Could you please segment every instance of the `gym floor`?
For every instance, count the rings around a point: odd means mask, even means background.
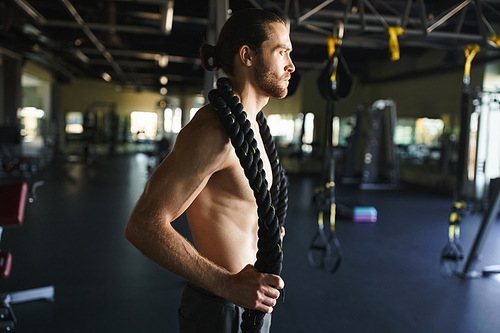
[[[435,192],[406,188],[390,191],[364,191],[339,185],[336,192],[338,200],[355,200],[360,204],[374,206],[378,212],[378,221],[374,223],[355,223],[340,219],[337,224],[337,233],[343,248],[344,260],[338,272],[332,275],[310,267],[307,258],[308,245],[317,228],[316,214],[310,207],[311,198],[318,181],[310,177],[291,175],[290,180],[290,202],[286,226],[284,271],[282,275],[286,283],[285,302],[276,305],[271,332],[278,333],[338,332],[343,333],[410,332],[497,333],[500,327],[500,277],[470,279],[442,277],[439,268],[440,253],[447,240],[447,224],[452,197]],[[178,332],[177,308],[184,281],[152,263],[124,239],[123,233],[128,217],[145,184],[147,157],[141,154],[127,156],[107,157],[88,165],[83,163],[53,164],[41,175],[46,184],[38,190],[38,200],[27,205],[23,227],[3,230],[2,250],[13,253],[13,269],[10,278],[0,282],[2,293],[50,285],[55,285],[55,302],[37,301],[12,305],[18,321],[15,331],[19,333],[158,332]],[[500,228],[497,223],[492,230],[482,252],[482,260],[477,266],[500,264]],[[464,217],[462,225],[462,241],[467,254],[481,221],[481,214]],[[185,235],[188,228],[182,216],[174,225]]]

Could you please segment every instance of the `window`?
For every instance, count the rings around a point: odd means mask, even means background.
[[[270,129],[272,135],[278,139],[281,143],[285,144],[289,144],[293,140],[295,127],[295,123],[291,115],[271,114],[267,118],[268,125]]]
[[[439,146],[439,139],[443,131],[444,125],[443,121],[440,119],[436,119],[420,118],[415,121],[415,144],[423,144],[431,147],[435,147]]]
[[[157,132],[157,114],[153,112],[131,112],[131,127],[132,137],[134,141],[155,140]]]
[[[190,111],[190,119],[192,119],[196,113],[200,108],[191,108]]]
[[[433,161],[437,163],[441,158],[441,141],[444,128],[444,122],[440,119],[418,118],[402,118],[397,121],[394,133],[394,143],[399,146],[398,150],[401,158],[408,161],[413,164],[422,164]]]
[[[166,108],[164,112],[164,126],[165,132],[170,133],[179,133],[182,127],[182,110],[178,107],[173,110],[171,109],[173,108]]]
[[[336,147],[337,146],[339,145],[340,135],[340,118],[336,116],[335,116],[332,121],[332,146]]]
[[[24,142],[32,142],[37,136],[39,129],[39,124],[38,120],[44,118],[45,114],[43,110],[38,109],[35,107],[23,107],[20,111],[21,123],[22,125],[21,134],[24,138]]]
[[[83,127],[83,113],[74,111],[72,112],[68,112],[66,115],[66,123],[65,130],[67,134],[79,134],[83,133],[84,128]]]
[[[402,145],[407,146],[413,143],[414,139],[415,119],[408,119],[402,118],[404,119],[398,119],[394,132],[394,143],[397,145]]]
[[[314,136],[314,114],[312,113],[308,113],[305,115],[304,122],[304,133],[302,139],[302,150],[307,153],[311,153],[312,151],[312,144]]]

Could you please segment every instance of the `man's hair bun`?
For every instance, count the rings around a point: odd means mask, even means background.
[[[216,70],[220,68],[217,64],[216,46],[214,46],[206,42],[205,42],[201,45],[200,50],[201,64],[206,70],[211,71]]]

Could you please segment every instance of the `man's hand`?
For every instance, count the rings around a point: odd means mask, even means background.
[[[253,266],[249,264],[236,274],[230,275],[225,284],[224,290],[221,290],[222,297],[239,306],[245,308],[254,309],[266,313],[272,312],[280,293],[277,289],[284,289],[284,281],[278,276],[270,274],[259,273]]]

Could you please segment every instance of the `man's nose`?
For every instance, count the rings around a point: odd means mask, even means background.
[[[293,73],[295,71],[295,67],[293,62],[290,56],[289,57],[289,62],[285,68],[286,71],[290,73]]]

